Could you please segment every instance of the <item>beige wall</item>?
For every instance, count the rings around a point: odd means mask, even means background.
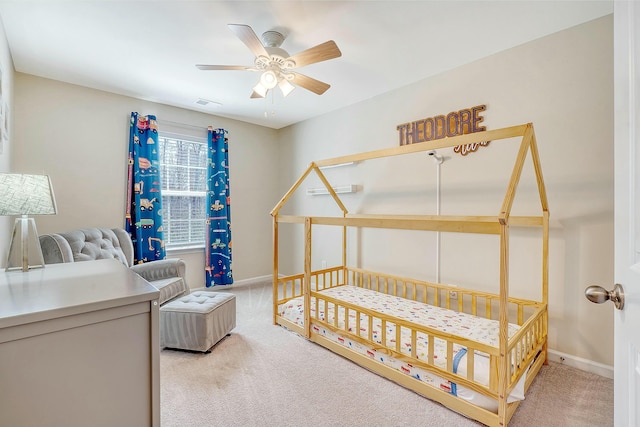
[[[613,309],[588,303],[582,292],[589,283],[613,284],[613,61],[612,16],[607,16],[489,57],[358,104],[281,130],[282,161],[292,167],[284,168],[279,180],[282,195],[312,160],[396,146],[399,140],[396,125],[485,103],[484,124],[489,129],[534,122],[551,212],[549,348],[607,365],[613,365]],[[333,184],[361,184],[363,191],[341,197],[350,212],[435,214],[435,163],[424,154],[366,162],[325,172]],[[495,142],[464,158],[448,149],[440,152],[448,158],[442,166],[442,214],[498,215],[515,155],[515,143]],[[349,235],[349,264],[432,281],[435,276],[435,233],[364,230]],[[441,258],[441,282],[498,292],[498,239],[476,235],[442,234]],[[531,230],[512,230],[511,295],[540,298],[540,236]],[[314,234],[313,265],[318,268],[324,259],[331,265],[340,262],[340,235],[321,228]],[[286,234],[280,248],[282,273],[302,272],[302,241],[299,228]],[[328,196],[309,197],[299,190],[283,213],[317,214],[338,212]],[[535,184],[529,160],[518,189],[513,213],[539,213]],[[302,189],[321,185],[317,179],[304,182]],[[427,55],[425,61],[438,60]]]
[[[209,125],[229,130],[231,171],[230,183],[233,206],[232,228],[234,248],[234,272],[236,281],[269,274],[272,263],[268,254],[271,249],[271,237],[269,211],[278,196],[276,189],[277,155],[275,130],[223,118],[23,74],[15,73],[15,120],[14,169],[21,172],[44,173],[51,175],[58,206],[58,215],[37,217],[38,233],[61,232],[83,227],[124,227],[124,207],[130,112],[135,111],[145,114],[156,114],[162,131],[162,121],[182,123],[205,128]],[[204,286],[204,254],[200,252],[178,255],[188,261],[189,286],[196,288]],[[171,131],[187,133],[193,132],[193,128],[172,125]]]
[[[14,69],[2,22],[0,20],[0,69],[2,72],[2,81],[0,91],[2,95],[1,99],[5,104],[7,110],[5,114],[8,114],[8,141],[4,142],[0,142],[0,172],[11,172],[11,154],[13,143],[13,120],[14,116],[13,107],[13,91]],[[13,225],[13,217],[6,217],[0,216],[0,266],[5,265],[8,252],[9,238]]]

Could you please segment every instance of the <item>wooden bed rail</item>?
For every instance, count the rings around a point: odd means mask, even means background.
[[[500,300],[498,295],[490,293],[418,280],[351,267],[336,266],[311,272],[311,290],[320,290],[348,284],[448,309],[497,320]],[[278,278],[276,297],[274,301],[274,313],[277,306],[291,299],[304,295],[304,273]],[[509,321],[514,324],[523,325],[524,320],[529,318],[543,307],[545,303],[509,297]]]
[[[418,367],[475,391],[496,398],[497,394],[497,387],[492,389],[487,385],[481,384],[474,380],[474,355],[478,352],[483,353],[491,358],[498,358],[498,348],[434,329],[392,316],[384,314],[349,303],[332,298],[317,292],[311,292],[311,298],[315,303],[315,307],[320,307],[312,318],[312,322],[377,351]],[[454,372],[453,365],[453,355],[454,345],[459,345],[467,349],[467,376],[462,376]],[[436,339],[446,341],[447,355],[447,364],[446,369],[440,368],[434,364],[434,343]],[[427,359],[421,361],[416,353],[418,334],[426,336],[429,341]],[[344,325],[339,325],[337,316],[327,319],[320,319],[319,312],[327,313],[330,305],[333,309],[333,313],[344,310]],[[403,329],[410,331],[412,343],[410,353],[405,349],[400,338]],[[381,324],[380,330],[382,334],[381,342],[377,342],[373,337],[373,327],[376,323]],[[395,336],[387,336],[386,331],[389,324],[395,325]],[[367,333],[363,337],[360,318],[367,323],[366,327]],[[349,312],[355,316],[355,324],[349,323]]]
[[[277,283],[277,296],[274,300],[274,307],[289,300],[303,295],[304,290],[303,286],[304,280],[304,273],[288,276],[278,278]],[[311,285],[312,289],[319,290],[339,286],[344,284],[344,267],[339,266],[311,272]]]
[[[326,225],[377,228],[433,231],[490,234],[500,234],[501,218],[497,216],[460,216],[428,215],[381,215],[349,214],[343,217],[311,217],[312,225]],[[515,216],[508,219],[509,225],[514,226],[543,226],[543,216]],[[294,223],[303,224],[308,217],[291,215],[278,215],[276,220],[280,223]]]
[[[546,306],[541,306],[536,311],[509,340],[507,353],[512,363],[508,366],[511,368],[510,377],[513,383],[517,382],[521,376],[525,374],[532,360],[541,352],[546,341],[547,334],[545,317],[547,312]]]
[[[497,319],[500,299],[498,295],[490,293],[418,280],[351,267],[346,267],[348,284],[361,287],[396,296],[477,316],[481,316],[491,319]],[[508,311],[511,316],[510,322],[520,325],[536,310],[545,304],[533,301],[510,297]]]

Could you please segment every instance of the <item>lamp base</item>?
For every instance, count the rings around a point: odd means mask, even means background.
[[[43,255],[34,219],[23,215],[19,218],[16,218],[8,255],[6,271],[19,270],[26,271],[37,268],[44,268],[45,266]]]

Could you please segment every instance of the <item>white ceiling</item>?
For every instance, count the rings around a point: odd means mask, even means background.
[[[16,71],[257,124],[276,129],[344,107],[540,37],[612,13],[612,1],[505,1],[224,1],[12,0],[0,0],[0,12]],[[298,87],[285,100],[277,90],[273,98],[249,99],[259,74],[247,71],[199,71],[194,64],[239,65],[252,66],[254,57],[250,51],[226,26],[230,23],[250,25],[259,37],[265,31],[275,29],[288,35],[281,48],[293,54],[333,39],[342,51],[342,57],[297,69],[301,73],[330,84],[331,88],[321,97]],[[222,105],[201,107],[194,102],[200,97]]]

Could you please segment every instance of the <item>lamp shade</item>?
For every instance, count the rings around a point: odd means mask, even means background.
[[[292,92],[295,88],[289,81],[283,78],[278,84],[282,92],[284,97],[285,97]]]
[[[253,91],[256,96],[252,96],[252,98],[256,97],[263,98],[265,97],[268,90],[267,88],[263,86],[261,82],[258,82],[254,88],[253,86]]]
[[[13,215],[27,215],[56,214],[56,205],[53,190],[50,179],[48,175],[14,174],[8,174],[0,173],[0,215],[4,216]]]

